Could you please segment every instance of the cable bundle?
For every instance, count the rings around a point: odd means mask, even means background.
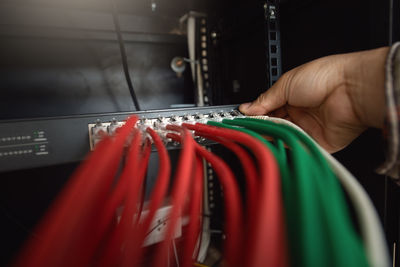
[[[224,223],[223,266],[244,266],[249,267],[274,266],[389,266],[384,239],[377,215],[365,193],[353,177],[303,132],[285,121],[264,117],[260,119],[248,118],[223,119],[219,122],[208,120],[207,125],[199,123],[165,124],[155,130],[150,127],[135,127],[138,118],[132,117],[111,137],[105,136],[95,150],[77,170],[66,187],[37,228],[38,239],[29,240],[16,261],[16,266],[193,266],[198,257],[202,241],[204,161],[209,163],[216,173],[223,193]],[[224,160],[196,143],[192,135],[209,139],[222,145],[234,153],[240,161],[245,180],[245,194],[241,194],[238,179]],[[157,212],[166,203],[171,206],[165,231],[161,242],[148,248],[143,245],[149,234]],[[148,205],[144,206],[143,190],[152,142],[157,150],[159,161],[157,181],[152,191]],[[171,162],[164,143],[167,139],[181,143],[182,147],[174,175],[171,180]],[[362,236],[358,235],[350,218],[348,209],[339,181],[346,190],[359,217]],[[182,237],[175,238],[175,233],[180,221],[184,221]],[[117,217],[117,211],[122,209],[121,215]],[[174,255],[176,260],[170,260],[170,255]]]

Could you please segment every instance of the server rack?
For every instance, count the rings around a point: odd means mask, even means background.
[[[385,45],[389,23],[385,18],[389,8],[378,1],[327,1],[323,3],[316,1],[193,1],[177,1],[167,4],[156,1],[138,1],[137,6],[130,6],[129,1],[119,1],[121,25],[128,52],[130,69],[145,109],[163,108],[155,115],[185,115],[191,111],[220,112],[233,110],[237,105],[219,107],[215,105],[236,104],[251,100],[268,88],[278,79],[282,72],[311,59],[331,53],[345,52]],[[4,215],[10,230],[5,242],[11,244],[4,254],[4,263],[18,247],[47,206],[74,167],[76,161],[81,159],[90,148],[87,124],[94,123],[99,119],[103,122],[128,115],[134,109],[124,83],[116,41],[109,15],[109,4],[105,1],[81,3],[77,1],[60,2],[44,1],[37,4],[20,1],[5,1],[1,4],[2,22],[0,26],[0,35],[3,40],[0,45],[3,96],[0,101],[2,156],[0,163],[3,180],[3,191]],[[206,29],[205,35],[201,26],[196,29],[196,37],[200,41],[203,34],[206,38],[206,48],[198,47],[199,62],[204,83],[201,101],[210,108],[189,108],[169,110],[174,104],[194,104],[199,96],[194,87],[196,80],[191,79],[189,71],[185,71],[183,79],[176,77],[174,72],[167,72],[171,58],[175,56],[189,57],[187,53],[187,40],[177,19],[193,9],[208,16],[197,16],[196,21]],[[387,179],[383,181],[371,172],[365,172],[361,162],[348,163],[349,168],[360,177],[368,177],[363,182],[374,201],[385,225],[390,248],[398,242],[399,222],[398,189]],[[37,184],[31,180],[40,175],[46,182],[53,175],[61,176],[59,182],[51,181],[52,188],[29,216],[23,206],[29,207],[23,199],[10,197],[19,188],[16,184],[23,182],[32,188]],[[351,162],[350,158],[356,158],[365,143],[376,139],[379,133],[369,132],[345,151],[336,156],[346,162]],[[25,145],[27,136],[48,143],[45,127],[51,124],[56,130],[51,137],[51,146],[46,143],[30,144],[27,149],[14,149],[14,145]],[[46,157],[60,151],[67,151],[75,155],[59,161],[56,157],[33,159],[24,152],[36,149],[40,156]],[[77,151],[72,153],[64,140],[72,140]],[[394,23],[392,39],[398,40],[398,24]],[[85,121],[79,129],[77,124],[62,123],[71,120]],[[379,144],[372,149],[377,156],[381,153]],[[143,70],[147,75],[135,75],[136,70]],[[166,53],[160,53],[160,47],[167,47]],[[375,165],[381,159],[377,157],[370,164]],[[41,62],[41,66],[30,66],[33,62]],[[351,33],[358,37],[349,41]],[[22,214],[14,211],[21,206]],[[57,62],[56,57],[62,57],[61,64]],[[398,5],[398,1],[394,1],[394,10]],[[57,140],[57,146],[53,147],[53,140]],[[394,11],[394,21],[399,20]],[[336,22],[326,22],[329,18]],[[319,21],[321,25],[312,25]],[[35,67],[41,71],[33,71]]]

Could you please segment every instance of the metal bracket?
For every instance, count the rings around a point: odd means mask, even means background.
[[[268,87],[270,87],[278,80],[282,73],[281,58],[280,30],[279,17],[279,8],[277,0],[273,0],[264,2],[264,6],[265,28],[266,49],[267,65]]]

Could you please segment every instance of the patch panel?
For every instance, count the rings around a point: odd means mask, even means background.
[[[208,120],[219,121],[226,118],[230,119],[236,117],[243,115],[237,110],[225,111],[227,110],[218,111],[207,113],[201,113],[197,112],[180,115],[175,115],[173,114],[167,117],[162,116],[156,117],[141,117],[136,125],[136,127],[145,131],[146,127],[150,127],[157,131],[164,140],[167,145],[175,145],[175,142],[165,137],[167,132],[164,127],[168,124],[175,124],[180,125],[183,123],[207,123]],[[116,130],[123,125],[124,125],[125,121],[118,121],[114,118],[108,122],[102,122],[98,120],[94,123],[88,124],[89,141],[91,150],[93,150],[96,145],[103,137],[107,135],[111,136],[115,134]],[[204,139],[205,138],[195,137],[196,141],[202,144],[208,144],[211,142]]]

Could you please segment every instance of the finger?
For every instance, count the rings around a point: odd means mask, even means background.
[[[283,118],[285,118],[289,116],[287,111],[286,106],[282,106],[284,107],[281,107],[269,113],[269,116]]]
[[[259,96],[256,100],[251,103],[247,103],[243,104],[238,109],[243,113],[247,115],[264,115],[273,111],[282,106],[286,104],[287,100],[287,92],[286,94],[287,86],[285,86],[289,83],[290,77],[287,73],[280,78],[271,88]]]

